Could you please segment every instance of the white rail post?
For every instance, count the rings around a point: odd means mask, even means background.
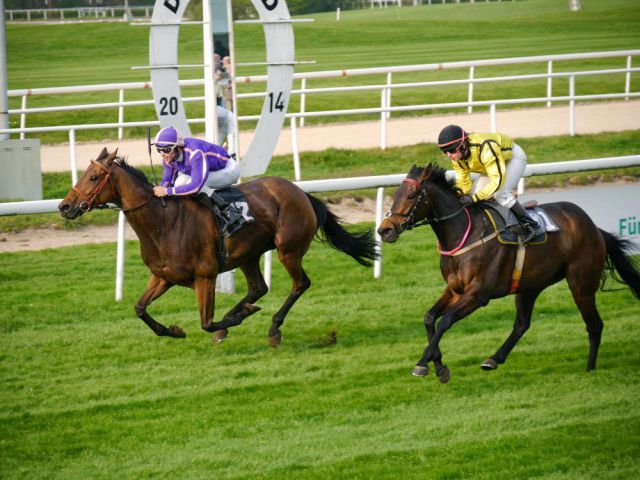
[[[517,194],[520,195],[525,193],[525,178],[523,177],[521,177],[517,185]]]
[[[297,138],[296,118],[292,117],[290,121],[291,127],[291,136],[293,157],[294,175],[296,181],[300,181],[301,179],[300,157],[299,152]]]
[[[386,104],[386,93],[384,87],[381,91],[381,109],[380,118],[381,122],[380,143],[382,151],[386,149],[387,137],[386,126],[386,110],[385,112]]]
[[[552,81],[553,65],[553,61],[548,61],[548,67],[547,71],[548,75],[547,82],[547,96],[549,99],[552,95]],[[547,103],[547,107],[551,107],[553,102],[549,101]]]
[[[575,76],[571,75],[569,78],[569,95],[570,99],[569,106],[569,128],[571,136],[575,136],[576,132],[575,123]]]
[[[23,110],[20,116],[20,128],[23,129],[26,127],[26,112],[24,112],[25,109],[26,111],[27,103],[27,95],[23,95],[22,97],[21,104],[21,109]],[[25,139],[25,133],[21,131],[20,135],[20,139]]]
[[[632,63],[632,59],[631,55],[628,55],[626,65],[627,71],[625,75],[625,92],[627,95],[630,91],[631,77],[631,71],[630,71]],[[625,101],[629,101],[629,97],[625,97]]]
[[[77,167],[76,148],[76,144],[75,129],[69,129],[69,139],[70,157],[71,167],[72,185],[76,184],[78,180]]]
[[[264,272],[263,276],[265,280],[266,285],[270,288],[271,284],[272,260],[272,250],[268,250],[264,255]]]
[[[391,100],[391,88],[387,88],[386,91],[386,106],[390,108]],[[387,85],[391,86],[392,82],[392,72],[388,72],[387,75]],[[390,118],[391,113],[392,112],[388,111],[386,113],[386,118]]]
[[[118,123],[121,124],[124,122],[124,107],[122,104],[124,101],[124,89],[120,89],[119,92],[119,102],[120,104],[118,108]],[[123,135],[123,127],[118,127],[118,139],[122,141]]]
[[[124,213],[121,211],[119,212],[118,223],[117,248],[116,271],[115,300],[118,302],[122,300],[123,296],[124,274],[124,265],[125,243],[125,229],[126,221]]]
[[[374,278],[380,278],[381,274],[382,258],[382,253],[381,238],[377,231],[382,222],[384,205],[384,188],[380,186],[377,190],[376,204],[375,237],[376,244],[375,246],[376,258],[374,261]]]
[[[468,95],[468,101],[469,103],[473,102],[473,89],[474,85],[473,81],[474,77],[474,71],[475,67],[471,66],[469,70],[469,74]],[[472,113],[473,109],[473,106],[469,104],[468,109],[468,113]]]
[[[497,132],[496,106],[495,102],[490,105],[490,126],[492,134]]]
[[[301,82],[301,89],[303,93],[301,94],[300,99],[300,112],[302,115],[305,113],[306,99],[306,94],[304,93],[306,89],[306,78],[303,78]],[[305,119],[303,115],[300,118],[300,127],[303,127]]]

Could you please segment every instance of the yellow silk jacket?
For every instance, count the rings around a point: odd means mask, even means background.
[[[506,176],[506,163],[512,156],[513,141],[509,136],[497,133],[470,133],[468,138],[469,142],[469,154],[467,158],[459,161],[453,161],[453,167],[456,174],[456,184],[466,196],[472,188],[471,172],[479,173],[487,176],[490,180],[484,188],[472,196],[474,202],[489,198],[503,186]]]

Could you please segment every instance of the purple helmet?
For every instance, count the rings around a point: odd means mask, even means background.
[[[159,147],[180,147],[184,146],[184,138],[182,134],[176,128],[172,127],[166,127],[159,131],[156,136],[153,144]]]

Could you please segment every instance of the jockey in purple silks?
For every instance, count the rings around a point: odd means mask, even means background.
[[[175,127],[165,127],[157,134],[153,143],[162,156],[164,169],[161,185],[154,187],[154,194],[160,198],[168,195],[181,196],[203,193],[213,201],[230,225],[242,219],[242,215],[233,205],[228,203],[213,190],[228,187],[237,181],[240,176],[239,165],[223,147],[195,138],[185,138]]]

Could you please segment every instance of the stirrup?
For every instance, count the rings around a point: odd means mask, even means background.
[[[520,225],[523,229],[522,238],[522,243],[527,244],[537,236],[540,226],[536,223],[529,223],[525,225]]]

